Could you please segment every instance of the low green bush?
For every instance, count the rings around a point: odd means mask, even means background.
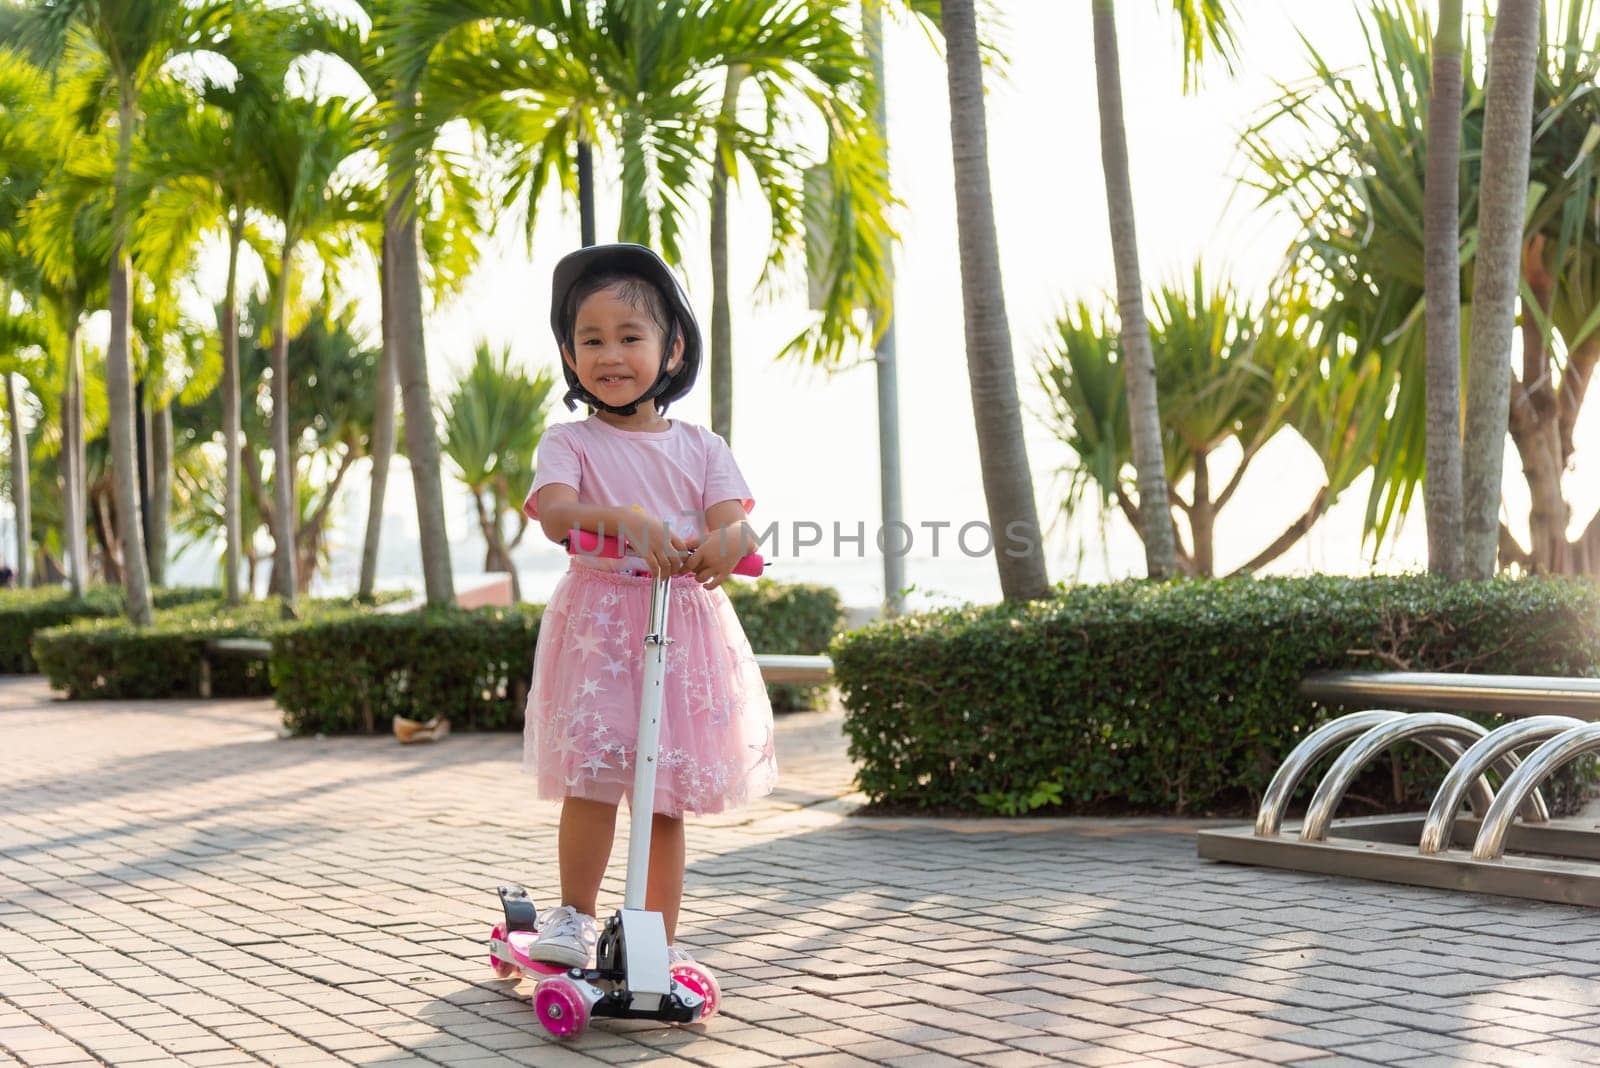
[[[86,590],[83,597],[74,597],[67,588],[58,586],[0,590],[0,674],[21,674],[37,672],[38,668],[31,647],[34,636],[40,631],[68,624],[79,619],[118,617],[125,612],[125,594],[121,586],[96,586]],[[154,589],[152,599],[155,609],[166,609],[217,598],[217,590],[176,587]]]
[[[1296,579],[1243,579],[1083,586],[1034,604],[955,609],[884,622],[836,638],[832,651],[860,787],[879,807],[972,812],[1135,811],[1181,814],[1248,811],[1297,740],[1335,712],[1298,695],[1299,680],[1317,669],[1383,669],[1592,676],[1600,673],[1600,585],[1588,580],[1528,579],[1453,584],[1421,576],[1352,579],[1324,576]],[[1407,760],[1402,792],[1419,793],[1424,760]]]
[[[823,585],[781,583],[765,578],[752,582],[733,581],[724,586],[754,651],[761,653],[799,654],[820,654],[826,652],[830,642],[840,629],[844,614],[837,590]],[[769,696],[775,710],[797,710],[815,707],[826,686],[768,685]]]
[[[276,597],[228,609],[212,592],[212,598],[158,611],[149,627],[134,627],[122,617],[87,619],[38,632],[33,641],[33,655],[52,686],[74,699],[154,699],[198,696],[205,643],[217,638],[266,638],[293,621],[282,621],[280,604]],[[211,657],[211,692],[214,697],[267,696],[272,688],[265,661],[233,656]],[[327,612],[348,607],[351,601],[300,601],[301,615],[315,618]]]
[[[453,729],[500,729],[520,727],[542,606],[522,605],[512,608],[440,609],[392,615],[350,609],[280,629],[273,637],[272,667],[277,699],[288,729],[297,733],[387,731],[394,715],[425,721],[439,714],[451,719]]]

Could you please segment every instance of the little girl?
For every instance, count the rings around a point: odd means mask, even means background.
[[[562,905],[546,912],[530,957],[562,966],[590,966],[596,939],[596,899],[611,851],[619,800],[653,805],[646,909],[662,914],[669,943],[674,940],[685,866],[683,814],[720,812],[771,792],[776,776],[770,705],[750,647],[721,584],[757,543],[745,519],[754,502],[724,440],[703,428],[663,417],[668,406],[692,387],[703,349],[697,323],[676,277],[655,253],[637,244],[586,247],[563,258],[555,268],[550,319],[563,359],[569,410],[580,400],[592,410],[588,419],[546,428],[536,454],[536,477],[523,508],[552,540],[563,541],[576,529],[624,538],[630,555],[620,561],[576,555],[545,606],[526,711],[524,769],[537,777],[538,796],[562,801],[558,849]],[[652,573],[673,576],[656,792],[651,799],[631,798],[641,689],[642,640],[648,625]],[[674,943],[671,962],[692,959]]]

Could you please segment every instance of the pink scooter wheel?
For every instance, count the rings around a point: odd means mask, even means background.
[[[515,964],[498,958],[491,949],[489,956],[489,963],[496,977],[503,979],[511,977],[519,971]],[[500,925],[496,925],[491,932],[491,941],[504,941],[504,931]]]
[[[535,990],[533,1003],[540,1022],[551,1035],[558,1038],[574,1038],[582,1034],[588,1023],[589,1007],[577,985],[565,975],[554,975],[541,980]]]
[[[703,1022],[710,1019],[720,1008],[721,999],[720,988],[713,974],[698,962],[683,962],[672,966],[669,973],[673,979],[704,999],[703,1007],[696,1022]]]

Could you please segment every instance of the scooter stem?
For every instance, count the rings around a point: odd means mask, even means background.
[[[630,810],[631,825],[624,903],[625,909],[644,910],[645,903],[656,780],[658,767],[660,725],[667,646],[672,643],[667,633],[670,577],[653,577],[650,622],[644,641],[644,668],[635,760],[635,775]]]

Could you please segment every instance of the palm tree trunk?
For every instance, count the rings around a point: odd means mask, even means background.
[[[1196,451],[1194,458],[1193,489],[1193,503],[1188,512],[1194,551],[1193,555],[1198,576],[1214,577],[1214,547],[1216,506],[1211,497],[1208,457],[1205,451]]]
[[[1050,592],[1020,413],[1011,340],[1004,301],[987,158],[987,139],[981,67],[972,0],[941,0],[941,24],[947,47],[947,72],[967,358],[981,471],[1003,598],[1014,601],[1042,598]]]
[[[1467,577],[1485,579],[1494,575],[1498,544],[1504,453],[1510,402],[1510,351],[1518,298],[1523,225],[1528,179],[1534,69],[1536,64],[1541,5],[1539,0],[1501,0],[1493,27],[1486,91],[1478,224],[1467,378],[1466,430],[1463,455],[1464,572]]]
[[[166,584],[165,572],[169,541],[173,470],[173,425],[170,405],[164,405],[151,412],[150,423],[151,504],[150,521],[150,581],[155,588]]]
[[[1145,313],[1128,161],[1113,0],[1092,0],[1094,45],[1101,137],[1101,150],[1117,288],[1121,350],[1124,362],[1132,447],[1140,505],[1141,529],[1149,577],[1163,579],[1178,574],[1177,546],[1172,534],[1168,498],[1154,360]]]
[[[1509,420],[1512,439],[1518,451],[1530,495],[1528,569],[1537,573],[1560,574],[1569,572],[1567,529],[1572,514],[1562,493],[1561,480],[1563,471],[1558,427],[1553,419],[1541,419],[1519,387]]]
[[[1562,445],[1562,461],[1564,465],[1569,461],[1575,448],[1573,435],[1589,384],[1600,356],[1600,337],[1592,334],[1570,350],[1562,375],[1559,393],[1559,422]]]
[[[359,455],[354,447],[347,445],[333,477],[321,491],[321,499],[316,509],[308,518],[306,523],[296,532],[298,557],[297,592],[306,595],[317,570],[329,514],[343,481]]]
[[[395,325],[395,367],[401,391],[407,457],[411,466],[418,517],[426,598],[428,605],[451,605],[455,599],[442,493],[440,452],[429,384],[425,350],[414,182],[407,180],[391,202],[386,217],[386,238],[391,254]]]
[[[144,548],[134,446],[134,420],[129,339],[131,320],[130,267],[125,246],[126,221],[115,222],[109,285],[110,332],[106,360],[106,386],[108,397],[110,450],[113,463],[115,501],[123,551],[123,580],[128,618],[137,626],[148,625],[153,617]],[[133,88],[125,83],[119,86],[118,154],[115,186],[119,201],[130,172],[134,117]]]
[[[369,502],[358,594],[364,601],[372,598],[375,585],[387,484],[396,433],[396,397],[395,349],[396,345],[389,243],[386,234],[380,254],[380,299],[382,326],[382,347],[378,363],[371,450],[371,468]]]
[[[154,570],[152,542],[153,534],[151,435],[151,411],[146,395],[143,377],[133,380],[133,404],[135,439],[136,480],[140,496],[141,533],[146,550],[146,566],[153,577]]]
[[[8,372],[5,376],[7,409],[10,434],[12,489],[16,522],[16,549],[15,582],[18,589],[31,586],[32,533],[31,528],[31,495],[29,461],[26,435],[22,428],[16,375]]]
[[[506,573],[510,576],[512,588],[511,593],[513,603],[521,603],[520,579],[511,557],[499,521],[504,512],[498,493],[490,492],[490,505],[486,505],[481,494],[475,490],[472,492],[482,535],[486,544],[486,571],[498,571]]]
[[[580,229],[581,245],[586,248],[596,244],[596,226],[592,147],[586,138],[579,137],[576,148],[576,159],[580,216]]]
[[[78,345],[78,332],[76,326],[67,331],[67,351],[66,384],[62,400],[62,439],[59,466],[61,470],[63,502],[64,547],[71,589],[74,595],[81,597],[89,584],[86,532],[86,490],[82,441],[84,416],[81,356]]]
[[[294,618],[297,586],[295,550],[296,486],[294,459],[291,449],[289,426],[289,384],[287,364],[287,298],[293,247],[292,237],[286,235],[274,299],[271,359],[272,377],[272,433],[274,464],[273,476],[275,505],[273,585],[281,599],[283,618]]]
[[[242,236],[242,222],[239,209],[235,208],[229,227],[229,255],[222,324],[223,388],[222,401],[225,460],[224,515],[225,530],[224,587],[227,605],[234,606],[242,603],[239,576],[242,553],[242,528],[241,457],[242,438],[237,303],[237,265]]]
[[[896,333],[892,299],[888,307],[873,312],[877,339],[874,347],[877,381],[881,519],[883,535],[884,609],[887,616],[893,617],[903,613],[906,582],[905,553],[909,547],[900,532],[906,529],[903,517],[898,409]],[[882,23],[882,0],[862,0],[863,35],[873,74],[867,86],[875,131],[881,139],[884,174],[889,175],[888,132],[886,102],[886,71]],[[886,289],[892,296],[894,285],[893,248],[881,250],[879,258],[886,276]]]
[[[709,369],[712,430],[731,444],[732,376],[731,312],[729,294],[729,244],[727,203],[729,180],[727,162],[733,148],[720,128],[715,143],[710,201],[710,224],[712,287],[712,306]],[[744,76],[743,67],[735,65],[728,68],[719,118],[720,125],[734,122],[739,88]]]
[[[1562,475],[1565,464],[1554,369],[1540,322],[1548,320],[1555,296],[1555,278],[1545,264],[1545,240],[1537,235],[1522,248],[1519,277],[1526,290],[1522,298],[1521,330],[1523,367],[1519,381],[1510,382],[1508,428],[1522,464],[1530,495],[1528,570],[1559,575],[1569,570],[1567,529],[1572,514],[1562,492]]]
[[[1461,419],[1460,246],[1459,205],[1463,38],[1461,0],[1440,0],[1439,27],[1434,40],[1425,183],[1426,463],[1424,495],[1430,573],[1458,579],[1462,571],[1462,475]]]

